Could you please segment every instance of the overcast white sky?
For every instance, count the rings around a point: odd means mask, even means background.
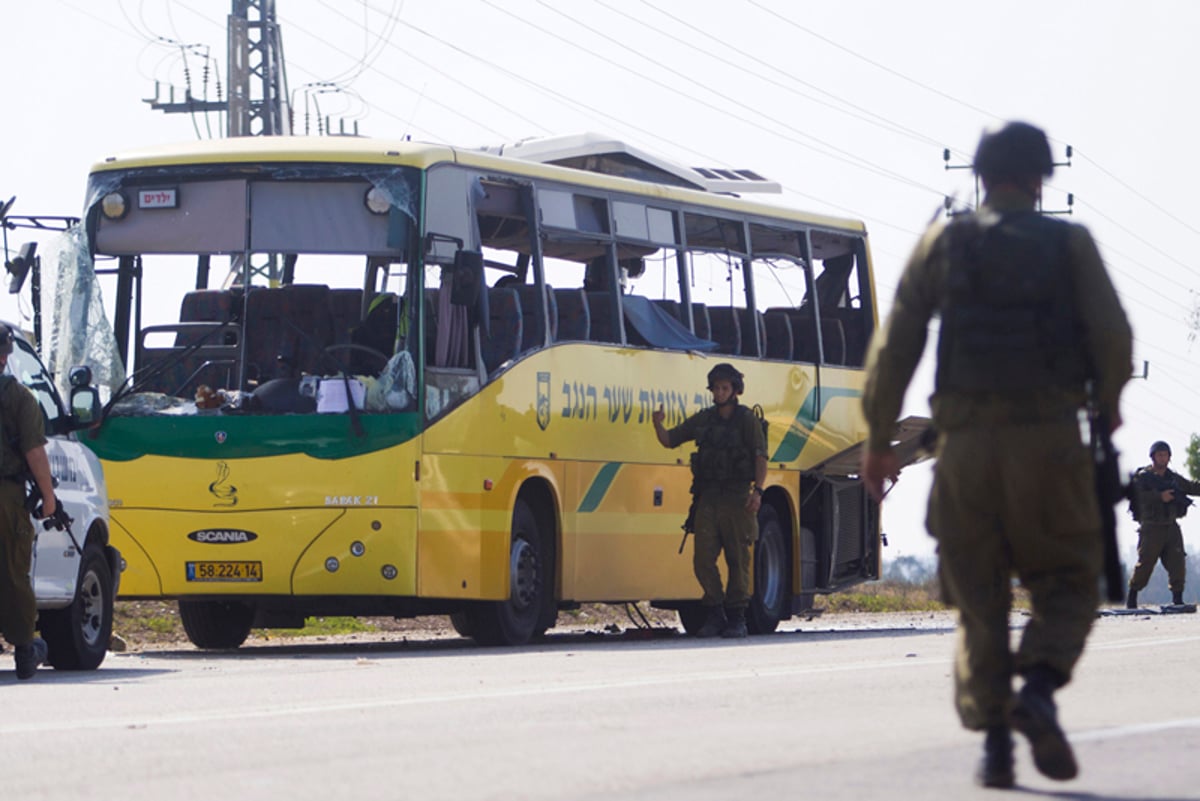
[[[1135,359],[1150,361],[1150,380],[1132,382],[1123,402],[1126,424],[1116,437],[1127,471],[1144,462],[1150,441],[1169,440],[1181,472],[1185,445],[1200,423],[1192,412],[1200,398],[1200,377],[1187,323],[1200,282],[1200,222],[1195,217],[1194,91],[1200,6],[1193,2],[1149,2],[1012,0],[1003,4],[932,0],[571,0],[277,0],[298,132],[303,132],[305,100],[365,135],[421,139],[473,146],[589,130],[615,135],[653,152],[697,166],[750,167],[786,187],[778,203],[865,220],[870,233],[881,305],[886,310],[905,258],[946,194],[973,199],[969,170],[945,171],[941,149],[951,147],[953,164],[967,164],[982,127],[1004,119],[1023,118],[1046,128],[1061,161],[1072,144],[1072,167],[1059,169],[1046,192],[1046,208],[1065,209],[1067,192],[1075,194],[1074,216],[1095,234],[1135,329]],[[225,89],[226,0],[38,0],[7,19],[3,48],[6,110],[0,200],[16,194],[15,214],[78,214],[89,165],[111,153],[148,144],[220,136],[225,120],[154,112],[142,99],[154,95],[154,81],[204,92],[203,46],[211,53],[208,96]],[[886,558],[933,552],[923,524],[929,469],[908,470],[885,506]],[[907,412],[927,415],[932,371],[923,368],[908,398]],[[1122,549],[1128,556],[1136,535],[1122,509]],[[1,296],[0,317],[21,319],[15,299]],[[331,80],[348,91],[316,93],[304,85]],[[1185,540],[1194,544],[1199,523],[1186,521]],[[31,236],[9,231],[10,250]]]

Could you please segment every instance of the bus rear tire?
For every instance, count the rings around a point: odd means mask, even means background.
[[[472,603],[465,611],[466,629],[478,644],[489,646],[509,646],[525,644],[546,630],[541,624],[544,608],[548,602],[547,595],[554,588],[553,563],[549,557],[550,550],[539,530],[537,519],[529,505],[519,497],[514,505],[510,551],[510,596],[506,601]]]
[[[75,597],[68,607],[41,613],[39,621],[41,634],[48,646],[48,663],[58,670],[94,670],[103,662],[107,653],[112,630],[114,597],[112,573],[102,549],[94,544],[88,544],[84,549],[80,563]]]
[[[211,649],[231,649],[241,646],[248,636],[254,619],[255,609],[249,604],[231,601],[198,601],[180,600],[178,603],[181,623],[190,641],[198,648]]]
[[[774,632],[781,621],[790,615],[790,564],[786,539],[776,511],[772,506],[763,504],[758,515],[759,536],[754,551],[754,592],[748,609],[747,626],[750,634],[768,634]]]

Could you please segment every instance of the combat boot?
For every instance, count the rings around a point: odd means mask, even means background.
[[[1013,743],[1010,729],[1006,726],[995,726],[987,728],[984,744],[984,753],[977,770],[976,781],[980,786],[994,788],[1012,788],[1015,783],[1013,748]]]
[[[15,646],[14,656],[17,678],[22,680],[32,678],[35,674],[39,666],[45,662],[48,656],[48,648],[46,642],[40,638],[36,638],[29,643],[22,645]]]
[[[1177,590],[1173,591],[1172,598],[1173,598],[1172,603],[1175,605],[1184,605],[1183,594],[1182,590]]]
[[[1029,739],[1036,768],[1048,778],[1062,781],[1074,778],[1078,772],[1078,767],[1071,747],[1058,723],[1056,706],[1053,700],[1053,692],[1063,683],[1060,676],[1050,668],[1040,666],[1032,669],[1026,674],[1026,681],[1018,695],[1010,716],[1012,727]]]
[[[719,634],[723,638],[744,638],[748,636],[748,631],[745,616],[745,609],[741,608],[732,608],[726,610],[726,624]]]
[[[726,626],[726,619],[723,607],[719,606],[714,606],[709,609],[707,617],[701,627],[696,631],[695,636],[699,638],[711,638],[720,635]]]
[[[1138,609],[1138,590],[1130,588],[1126,603],[1126,609]]]

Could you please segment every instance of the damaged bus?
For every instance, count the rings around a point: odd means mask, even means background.
[[[700,592],[681,527],[690,503],[688,453],[659,446],[649,416],[661,404],[671,426],[710,403],[704,378],[714,362],[729,361],[746,375],[747,401],[766,413],[770,464],[755,555],[751,631],[764,634],[826,593],[879,576],[880,518],[856,474],[857,450],[866,434],[860,410],[864,354],[878,316],[865,226],[860,222],[794,211],[742,197],[776,187],[753,172],[685,168],[612,140],[586,135],[481,150],[348,138],[248,137],[116,155],[93,167],[84,216],[64,265],[70,287],[100,280],[112,308],[111,322],[68,337],[112,384],[102,421],[87,441],[103,462],[110,493],[112,540],[124,556],[123,599],[176,598],[187,635],[200,648],[237,648],[255,627],[300,627],[308,615],[448,615],[459,632],[484,644],[522,644],[554,627],[558,611],[593,602],[640,602],[677,610],[685,631],[698,626]],[[73,325],[59,302],[58,325]]]

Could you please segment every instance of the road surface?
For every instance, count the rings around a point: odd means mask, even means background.
[[[705,799],[996,799],[1002,791],[976,789],[970,779],[980,747],[980,736],[960,730],[951,705],[952,625],[946,614],[830,618],[790,624],[789,631],[745,641],[699,641],[682,637],[556,635],[533,647],[485,650],[457,638],[410,642],[269,644],[230,653],[205,653],[190,648],[111,655],[97,673],[41,671],[33,681],[17,683],[11,671],[11,650],[0,658],[0,766],[4,798],[17,800],[264,799],[456,799],[630,799],[694,801]],[[1037,775],[1023,740],[1019,742],[1017,771],[1022,796],[1090,799],[1200,799],[1200,614],[1100,617],[1075,681],[1059,694],[1061,717],[1076,747],[1082,775],[1074,782],[1054,783]]]

